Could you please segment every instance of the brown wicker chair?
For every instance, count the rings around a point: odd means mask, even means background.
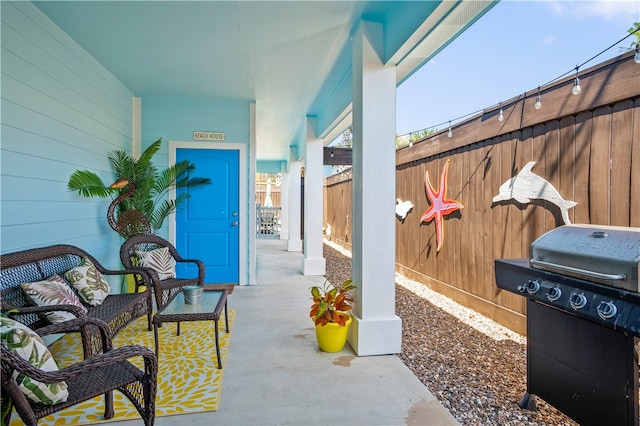
[[[103,394],[105,395],[105,419],[114,417],[113,398],[113,390],[119,390],[131,401],[141,416],[145,425],[153,425],[155,420],[155,405],[157,382],[157,359],[154,353],[146,347],[131,345],[112,349],[109,327],[100,320],[84,317],[53,325],[46,330],[40,329],[48,334],[71,332],[86,333],[91,328],[91,335],[101,335],[102,353],[54,372],[46,372],[32,366],[25,360],[13,352],[3,342],[1,346],[1,377],[2,389],[1,402],[3,407],[8,407],[10,403],[26,425],[37,425],[38,419]],[[57,383],[64,380],[67,384],[69,395],[67,401],[53,405],[36,404],[27,399],[20,390],[14,377],[14,371],[44,383]],[[127,360],[139,356],[144,358],[144,371]],[[9,424],[12,409],[4,417],[5,424]]]
[[[126,269],[141,269],[147,271],[152,278],[157,308],[159,309],[171,301],[176,294],[180,292],[183,286],[190,285],[203,285],[205,274],[205,267],[203,262],[197,259],[186,259],[182,258],[175,247],[168,241],[160,237],[153,235],[137,235],[128,238],[122,245],[120,251],[120,255],[121,261]],[[161,280],[156,272],[149,268],[142,268],[136,264],[138,259],[135,251],[148,251],[167,247],[175,262],[192,263],[197,267],[198,272],[197,276],[189,278],[173,278]],[[136,289],[142,285],[146,285],[145,278],[141,275],[136,275]]]
[[[83,257],[87,257],[103,275],[122,275],[135,273],[131,270],[107,270],[92,256],[80,248],[68,244],[45,247],[0,255],[0,300],[3,311],[13,310],[15,319],[38,333],[46,333],[46,328],[52,325],[40,315],[45,311],[70,311],[77,317],[86,315],[78,307],[71,305],[43,306],[32,306],[22,290],[20,284],[45,279],[54,274],[62,275],[67,271],[79,265]],[[146,314],[148,322],[148,329],[151,330],[153,305],[150,291],[141,293],[122,294],[110,293],[100,306],[86,306],[88,310],[86,316],[102,320],[108,324],[112,337],[134,320]],[[83,342],[86,351],[85,358],[100,351],[99,344],[89,345]],[[146,273],[138,276],[140,280],[150,282],[151,278]]]

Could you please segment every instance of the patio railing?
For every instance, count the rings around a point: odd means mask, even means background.
[[[263,207],[257,204],[257,218],[256,222],[257,226],[257,238],[268,239],[280,239],[281,221],[281,207]]]

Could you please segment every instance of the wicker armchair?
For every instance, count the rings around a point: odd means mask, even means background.
[[[180,292],[183,286],[190,285],[203,285],[205,274],[205,267],[203,262],[197,259],[186,259],[182,258],[175,247],[168,241],[160,237],[153,235],[137,235],[129,238],[122,244],[120,251],[120,257],[122,263],[126,269],[144,269],[152,278],[154,291],[157,307],[159,309],[171,301],[176,294]],[[194,265],[197,270],[197,276],[189,278],[170,278],[161,280],[158,274],[152,268],[141,268],[137,263],[138,260],[137,251],[150,251],[160,248],[168,248],[170,254],[176,263],[190,263]],[[143,275],[135,275],[136,279],[136,289],[142,285],[146,285]]]
[[[112,349],[109,327],[101,320],[85,317],[50,326],[46,331],[47,334],[70,332],[86,333],[88,329],[92,329],[92,335],[101,335],[103,353],[54,372],[47,372],[34,367],[7,347],[3,342],[1,346],[1,376],[2,390],[1,403],[4,408],[10,403],[26,425],[36,425],[39,419],[100,395],[105,394],[105,419],[114,417],[113,398],[113,390],[119,390],[131,401],[141,416],[145,425],[153,425],[155,420],[155,403],[157,383],[157,359],[154,353],[146,347],[131,345]],[[63,381],[67,383],[69,395],[66,401],[53,405],[36,404],[27,399],[19,388],[14,376],[14,371],[44,383],[57,383]],[[144,358],[144,371],[127,360],[139,356]],[[4,419],[7,425],[13,411],[9,410]]]

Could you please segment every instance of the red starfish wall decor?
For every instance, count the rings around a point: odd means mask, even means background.
[[[450,160],[447,160],[443,168],[440,183],[439,191],[436,191],[430,183],[428,170],[425,175],[425,186],[428,199],[431,204],[421,218],[421,222],[428,222],[435,218],[436,226],[437,253],[441,249],[443,242],[444,235],[443,216],[463,208],[462,204],[453,200],[449,200],[445,198],[447,189],[447,185],[446,181],[448,172],[448,168]]]

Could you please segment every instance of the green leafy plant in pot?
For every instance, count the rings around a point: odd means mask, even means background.
[[[77,192],[84,197],[97,197],[104,198],[118,194],[107,210],[107,218],[110,226],[125,238],[138,234],[156,234],[168,216],[176,211],[191,195],[185,190],[172,200],[168,196],[170,190],[180,188],[193,188],[211,184],[211,179],[192,176],[196,166],[188,161],[180,161],[160,171],[151,160],[161,147],[162,138],[153,143],[136,159],[124,150],[113,150],[108,157],[115,175],[115,182],[107,186],[95,172],[87,170],[76,170],[68,180],[68,189]]]
[[[326,282],[323,287],[315,286],[311,288],[311,294],[313,301],[310,311],[310,315],[316,327],[316,335],[320,349],[326,352],[338,352],[343,349],[347,339],[348,328],[352,321],[351,312],[354,299],[350,291],[356,287],[352,283],[351,278],[338,285],[334,285]]]
[[[109,153],[108,158],[115,175],[115,181],[107,186],[96,173],[89,170],[77,170],[69,178],[68,189],[88,198],[95,197],[104,198],[117,195],[110,204],[107,210],[107,220],[110,226],[124,238],[141,234],[157,234],[169,215],[175,212],[190,196],[189,191],[183,191],[172,200],[168,195],[172,189],[185,188],[189,189],[211,184],[211,179],[193,176],[195,165],[188,161],[180,161],[160,171],[151,160],[161,147],[162,138],[152,143],[137,159],[124,150],[116,150]],[[126,279],[126,292],[134,291],[134,278],[128,275]]]

